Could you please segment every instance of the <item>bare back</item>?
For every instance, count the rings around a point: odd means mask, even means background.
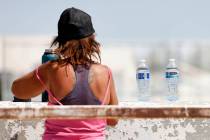
[[[57,63],[58,62],[54,62],[52,63],[48,63],[48,75],[47,73],[48,78],[47,79],[49,88],[57,99],[60,100],[67,96],[67,95],[72,93],[70,92],[74,89],[75,85],[77,78],[76,80],[75,72],[70,64],[68,65],[62,66]],[[89,86],[91,90],[94,95],[98,100],[102,101],[105,95],[106,90],[109,78],[108,71],[107,67],[99,64],[92,64],[90,67],[89,73],[88,76],[88,80]],[[105,102],[105,104],[110,104],[110,96],[109,95]],[[116,93],[111,93],[114,91],[110,89],[110,95]]]

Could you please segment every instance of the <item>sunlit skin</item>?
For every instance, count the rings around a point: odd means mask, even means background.
[[[68,94],[74,87],[76,79],[75,77],[75,73],[72,65],[70,64],[65,64],[57,62],[48,62],[39,66],[39,74],[40,76],[43,80],[47,87],[54,95],[58,100],[60,100]],[[37,78],[35,74],[35,69],[27,74],[15,80],[12,85],[12,91],[15,96],[16,97],[22,99],[27,99],[40,95],[45,89],[45,88],[40,82]],[[101,101],[102,101],[105,95],[106,90],[108,81],[109,80],[108,67],[103,65],[99,63],[94,63],[96,64],[91,64],[88,80],[90,88],[95,96]],[[109,91],[109,95],[105,102],[106,105],[117,105],[118,103],[113,77],[111,75],[111,79]],[[113,126],[117,124],[117,120],[111,119],[112,120],[107,120],[107,124]],[[67,50],[67,52],[65,52],[66,57],[67,56],[69,55]]]

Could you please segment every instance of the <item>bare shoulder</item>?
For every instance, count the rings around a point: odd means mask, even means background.
[[[49,69],[47,70],[54,71],[58,70],[60,66],[59,66],[58,62],[54,62],[50,61],[46,63],[46,67]]]
[[[62,65],[57,62],[49,61],[49,62],[42,64],[39,68],[40,74],[42,74],[44,76],[50,75],[50,76],[59,74],[59,75],[63,73],[67,74],[66,73],[70,74],[70,71],[73,71],[73,69],[71,65]]]
[[[88,82],[91,83],[94,81],[99,82],[103,81],[104,79],[105,81],[108,80],[108,67],[104,65],[98,64],[92,64],[90,70],[88,78]]]
[[[91,67],[91,71],[95,73],[93,74],[100,75],[107,75],[108,73],[108,67],[106,65],[98,64],[93,64]]]
[[[62,65],[55,61],[50,61],[44,64],[43,65],[44,68],[48,70],[48,72],[53,72],[66,68],[67,65]]]
[[[41,65],[40,65],[39,69],[41,70],[45,70],[46,68],[46,70],[57,69],[58,68],[58,64],[56,62],[52,62],[50,61],[45,63]]]

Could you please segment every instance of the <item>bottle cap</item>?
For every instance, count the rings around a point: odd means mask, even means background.
[[[147,61],[144,59],[142,59],[137,62],[144,63]]]
[[[170,59],[168,60],[170,61],[174,61],[176,60],[172,58]]]
[[[55,49],[50,49],[52,48],[48,49],[45,49],[45,53],[55,53]]]
[[[138,62],[138,68],[148,69],[149,68],[145,59],[140,59]]]
[[[177,68],[176,61],[175,59],[169,59],[168,63],[167,68]]]

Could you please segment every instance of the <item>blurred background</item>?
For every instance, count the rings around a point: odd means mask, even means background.
[[[60,14],[65,8],[74,7],[84,10],[91,15],[96,32],[97,39],[101,44],[102,63],[107,65],[112,69],[116,85],[118,95],[121,101],[136,101],[138,94],[135,76],[136,74],[137,63],[139,59],[146,59],[151,69],[151,89],[152,97],[150,101],[165,101],[166,88],[164,76],[165,68],[169,58],[175,58],[179,68],[181,76],[179,88],[180,101],[210,101],[210,54],[210,20],[209,16],[210,10],[210,1],[206,0],[178,0],[174,1],[164,0],[92,0],[79,0],[75,1],[71,0],[20,0],[16,1],[10,0],[0,0],[0,100],[12,100],[13,98],[10,88],[14,79],[32,70],[41,64],[41,58],[46,48],[49,48],[52,40],[57,34],[57,24]],[[35,101],[41,101],[40,97],[32,99]]]

